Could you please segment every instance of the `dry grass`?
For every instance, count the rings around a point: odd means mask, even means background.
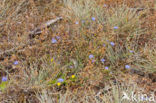
[[[110,1],[102,0],[51,0],[28,0],[1,0],[0,3],[0,84],[0,102],[5,103],[121,103],[136,102],[132,101],[122,101],[123,91],[125,91],[130,94],[132,90],[138,93],[145,93],[147,88],[141,88],[140,81],[144,87],[149,86],[143,79],[147,79],[151,85],[150,91],[146,92],[148,94],[155,91],[152,86],[155,85],[156,61],[156,27],[155,29],[156,21],[156,2],[153,0],[146,1],[134,0],[108,0]],[[29,33],[44,22],[54,18],[61,17],[64,19],[53,24],[49,27],[42,29],[42,33],[30,38]],[[58,79],[60,78],[65,80],[58,85]],[[7,82],[1,79],[6,76],[8,78]],[[131,67],[128,69],[124,68],[127,64]],[[135,75],[133,68],[138,71]],[[137,80],[131,77],[138,76]],[[18,60],[18,65],[13,63]],[[3,53],[8,50],[12,52]],[[153,75],[151,79],[149,73]],[[100,61],[105,58],[104,62]],[[135,87],[130,85],[135,84]]]

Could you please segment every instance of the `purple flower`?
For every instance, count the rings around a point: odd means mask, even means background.
[[[107,45],[103,44],[104,47]]]
[[[104,3],[104,7],[107,7],[106,3],[105,5]]]
[[[76,20],[75,24],[79,24],[78,20],[77,22]]]
[[[95,17],[92,17],[92,20],[95,21]]]
[[[148,97],[141,96],[141,100],[143,101],[147,101],[148,99]]]
[[[89,56],[90,59],[94,58],[94,57],[91,53]]]
[[[109,40],[107,40],[105,41],[109,42]]]
[[[69,68],[73,68],[72,64],[70,67],[69,65]]]
[[[135,51],[129,50],[130,53],[133,53]]]
[[[2,77],[2,81],[4,82],[7,81],[7,77]]]
[[[114,26],[114,29],[118,29],[118,27],[116,26]]]
[[[60,36],[56,36],[57,39],[60,39]]]
[[[130,69],[130,66],[129,65],[125,65],[126,70],[127,69]]]
[[[18,61],[16,61],[15,60],[14,65],[17,65],[18,63]]]
[[[65,79],[60,78],[56,81],[61,82],[65,81],[63,80]]]
[[[92,63],[96,62],[94,61],[96,60],[92,60]]]
[[[52,38],[51,42],[54,43],[56,43],[58,41],[54,38]]]
[[[101,62],[104,63],[105,61],[104,57],[103,59],[102,57]]]
[[[113,47],[115,44],[114,42],[110,42],[110,43]]]
[[[110,68],[106,67],[104,68],[107,70]]]
[[[85,21],[83,20],[80,22],[85,23]]]

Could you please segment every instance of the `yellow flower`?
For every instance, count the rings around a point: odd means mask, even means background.
[[[51,61],[52,62],[55,60],[52,58]]]
[[[62,84],[59,82],[56,84],[59,86]]]
[[[72,75],[71,78],[75,78],[75,75]]]

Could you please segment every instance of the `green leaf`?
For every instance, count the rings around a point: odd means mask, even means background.
[[[2,82],[0,85],[0,90],[4,91],[7,85],[7,82]]]
[[[47,83],[50,85],[50,84],[54,84],[58,81],[56,80],[51,80]]]

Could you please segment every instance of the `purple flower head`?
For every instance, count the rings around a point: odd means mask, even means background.
[[[75,24],[79,24],[78,20],[77,22],[76,20]]]
[[[109,42],[109,40],[107,40],[105,41]]]
[[[56,81],[61,82],[65,81],[63,80],[65,79],[60,78]]]
[[[105,5],[104,3],[104,7],[107,7],[106,3]]]
[[[85,23],[85,21],[83,20],[80,22]]]
[[[142,101],[146,101],[150,98],[142,96],[141,96],[141,99]]]
[[[54,43],[56,43],[58,41],[54,38],[52,38],[51,42]]]
[[[104,63],[105,61],[104,57],[103,59],[102,57],[101,62]]]
[[[73,68],[72,64],[70,67],[69,65],[69,68]]]
[[[15,60],[14,65],[17,65],[18,63],[18,61],[16,61]]]
[[[94,57],[91,53],[89,56],[89,59],[95,58]]]
[[[130,66],[129,65],[125,65],[126,70],[127,69],[130,69]]]
[[[94,61],[96,60],[92,60],[92,63],[96,62]]]
[[[91,21],[95,21],[95,17],[90,18],[93,20]]]
[[[115,44],[114,42],[110,42],[110,43],[113,47]]]
[[[135,51],[129,50],[130,53],[133,53]]]
[[[118,27],[116,26],[114,26],[114,29],[118,29]]]
[[[104,47],[107,45],[103,44]]]
[[[60,39],[60,36],[56,36],[57,39]]]
[[[106,67],[104,68],[107,70],[110,68]]]
[[[2,81],[4,82],[7,81],[7,77],[2,77]]]

